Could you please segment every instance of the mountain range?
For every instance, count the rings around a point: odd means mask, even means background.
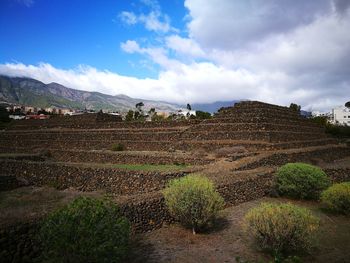
[[[179,105],[165,102],[146,100],[129,97],[125,95],[115,95],[117,96],[108,95],[97,92],[91,92],[72,89],[57,83],[53,83],[45,84],[37,80],[29,78],[15,77],[0,76],[0,102],[25,105],[44,108],[49,107],[65,108],[84,109],[91,109],[98,110],[102,109],[116,111],[126,111],[135,108],[136,103],[143,102],[145,106],[144,109],[156,108],[157,111],[175,111],[181,108]]]
[[[147,110],[154,108],[158,111],[175,111],[186,108],[186,106],[167,102],[147,100],[129,97],[125,95],[119,95],[113,96],[97,92],[93,92],[71,89],[55,82],[47,84],[31,78],[0,76],[0,103],[15,104],[44,108],[51,107],[81,109],[91,109],[98,110],[102,109],[107,110],[123,112],[134,109],[136,104],[140,102],[144,103],[144,109]],[[236,101],[221,101],[217,102],[204,104],[192,104],[192,109],[206,111],[211,113],[215,112],[222,107],[232,106]]]

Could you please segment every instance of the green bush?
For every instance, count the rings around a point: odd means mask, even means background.
[[[194,234],[199,230],[211,224],[216,217],[219,210],[223,209],[224,205],[224,200],[215,189],[213,183],[207,178],[197,175],[188,175],[188,176],[170,181],[167,188],[163,192],[166,204],[171,215],[185,226],[192,228]]]
[[[321,197],[322,202],[331,210],[341,213],[350,215],[350,182],[346,182],[344,183],[334,184],[334,185],[330,187],[326,190],[322,192]]]
[[[307,250],[311,247],[314,235],[319,225],[319,219],[313,216],[309,210],[295,205],[289,204],[262,203],[261,205],[250,210],[246,215],[244,219],[244,225],[247,232],[253,236],[261,247],[261,248],[266,249],[273,253],[275,256],[299,250]]]
[[[125,149],[124,145],[120,143],[116,143],[118,144],[113,144],[111,148],[112,151],[124,151]]]
[[[310,199],[318,199],[320,194],[322,190],[326,189],[331,183],[329,177],[318,167],[311,165],[303,163],[289,163],[279,168],[276,174],[276,184],[277,190],[281,195],[285,195],[293,198]]]
[[[50,214],[44,221],[39,232],[39,239],[43,247],[43,262],[122,262],[128,250],[130,227],[128,221],[123,217],[120,214],[117,206],[111,202],[97,199],[83,197],[79,197],[68,205]]]

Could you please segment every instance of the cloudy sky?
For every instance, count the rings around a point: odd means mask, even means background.
[[[65,0],[0,0],[0,74],[33,77],[46,83],[57,82],[72,88],[113,94],[124,94],[134,97],[181,103],[203,103],[221,100],[252,99],[288,106],[293,101],[308,110],[328,110],[334,106],[343,104],[350,99],[350,0],[171,0],[112,0],[105,1]]]

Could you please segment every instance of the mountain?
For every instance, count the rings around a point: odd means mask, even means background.
[[[241,100],[233,100],[231,101],[217,101],[212,103],[202,104],[192,104],[191,106],[193,110],[198,110],[207,112],[212,113],[216,112],[222,107],[228,107],[232,106],[236,103],[240,101]]]
[[[135,108],[135,104],[142,101],[145,104],[144,109],[156,108],[156,111],[174,111],[179,110],[181,106],[174,104],[164,102],[139,99],[129,97],[125,95],[119,95],[113,96],[104,94],[97,92],[91,92],[72,89],[56,83],[45,84],[37,80],[29,78],[15,77],[0,76],[0,102],[25,105],[44,108],[49,107],[84,109],[84,108],[98,110],[103,109],[117,111],[127,111]]]

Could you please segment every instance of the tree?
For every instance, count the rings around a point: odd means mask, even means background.
[[[187,104],[187,110],[190,111],[192,110],[192,108],[190,104]]]
[[[144,104],[143,102],[140,102],[135,105],[136,109],[140,112],[142,111],[142,106],[143,108]]]
[[[9,116],[9,112],[7,111],[5,107],[0,106],[0,122],[8,122],[10,121]]]
[[[137,120],[139,119],[141,114],[140,113],[139,111],[135,111],[134,114],[134,119]]]
[[[350,101],[349,101],[345,103],[345,107],[350,108]]]
[[[309,119],[314,122],[323,126],[326,126],[328,123],[328,118],[325,116],[315,116],[317,117],[313,117]]]
[[[301,109],[301,106],[297,104],[293,103],[291,103],[289,107],[291,109],[299,113],[300,113]]]
[[[42,114],[47,115],[49,115],[49,111],[48,113],[45,109],[42,109],[38,111],[38,115]]]
[[[155,122],[160,121],[164,121],[165,119],[166,118],[162,115],[158,115],[156,112],[151,118],[152,121],[157,121]]]
[[[199,119],[209,119],[211,118],[211,114],[208,112],[200,111],[196,111],[196,118]]]
[[[125,118],[126,121],[132,121],[134,118],[134,111],[130,110],[129,110]]]

